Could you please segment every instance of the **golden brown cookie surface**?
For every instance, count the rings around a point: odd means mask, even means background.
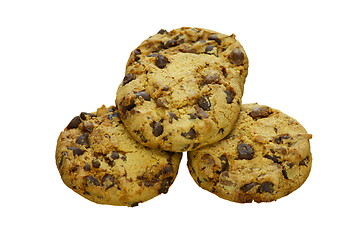
[[[225,199],[236,202],[266,202],[273,201],[289,194],[301,186],[307,178],[310,172],[312,160],[309,141],[312,136],[294,119],[277,110],[264,105],[252,104],[243,104],[239,119],[231,133],[224,139],[216,143],[188,152],[188,168],[193,178],[199,186]]]
[[[146,148],[132,139],[121,122],[116,108],[103,106],[94,113],[82,113],[74,118],[60,135],[58,139],[56,151],[56,163],[63,181],[68,187],[84,197],[94,202],[102,204],[134,206],[140,203],[148,200],[162,193],[166,193],[177,175],[179,165],[181,157],[181,153],[174,153]]]
[[[248,63],[246,53],[234,35],[229,36],[209,30],[197,28],[180,28],[168,32],[163,30],[141,43],[139,47],[132,52],[126,67],[126,74],[117,91],[116,103],[122,120],[132,136],[143,145],[153,148],[159,148],[170,151],[179,152],[191,150],[220,140],[230,132],[239,114],[245,79],[247,75]]]

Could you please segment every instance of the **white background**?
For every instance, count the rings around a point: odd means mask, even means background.
[[[360,13],[355,1],[306,1],[194,1],[183,0],[175,1],[66,1],[22,1],[10,0],[0,2],[0,63],[1,131],[0,180],[1,188],[0,239],[7,239],[328,239],[359,239],[359,171],[360,167],[359,140],[359,120],[360,40],[359,33]],[[294,193],[275,202],[259,204],[239,204],[223,200],[197,186],[188,173],[184,156],[178,177],[168,192],[134,208],[97,205],[77,195],[63,184],[56,168],[54,156],[57,136],[74,116],[83,111],[91,112],[103,104],[113,105],[116,90],[124,75],[125,64],[130,53],[142,41],[162,28],[169,30],[183,26],[203,27],[227,34],[235,34],[247,52],[250,64],[243,103],[257,102],[276,108],[297,119],[312,135],[313,169],[306,183]]]

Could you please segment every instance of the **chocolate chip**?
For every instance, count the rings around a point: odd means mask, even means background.
[[[205,49],[205,53],[211,52],[214,48],[214,46],[212,45],[208,45]]]
[[[203,77],[203,80],[202,84],[205,85],[210,84],[214,84],[218,83],[219,79],[219,78],[218,74],[213,74],[215,75],[207,75]]]
[[[164,48],[167,49],[171,47],[174,47],[178,45],[178,43],[175,39],[171,39],[171,40],[166,41],[164,45]]]
[[[85,164],[83,168],[85,171],[89,171],[91,168],[92,167],[88,164]]]
[[[280,135],[279,137],[274,138],[274,142],[277,144],[279,144],[283,143],[283,139],[289,139],[290,137],[290,135],[286,134],[282,134],[284,135]]]
[[[113,176],[109,174],[105,174],[101,181],[101,184],[105,187],[105,191],[106,190],[114,186],[114,178]]]
[[[83,112],[80,113],[80,118],[83,120],[87,120],[88,116],[89,118],[96,117],[96,115],[91,113]]]
[[[164,34],[168,33],[167,30],[163,29],[160,29],[157,34]]]
[[[287,173],[288,172],[284,169],[283,168],[282,173],[285,179],[289,179]]]
[[[165,57],[159,54],[156,57],[155,61],[155,65],[160,68],[162,69],[165,68],[166,64],[167,66],[168,61],[169,60]]]
[[[127,105],[125,105],[125,101],[124,100],[121,104],[122,106],[122,110],[123,112],[132,110],[135,106],[136,108],[135,100],[133,99],[131,99],[129,104]]]
[[[123,80],[122,85],[124,86],[136,78],[132,73],[127,73],[129,74],[126,74]]]
[[[146,143],[148,141],[142,133],[138,130],[134,130],[134,133],[140,138],[142,142]]]
[[[189,115],[191,120],[192,119],[196,119],[200,117],[196,114],[198,113],[190,113]]]
[[[244,53],[239,49],[235,49],[230,53],[229,58],[229,59],[232,64],[239,65],[243,64],[244,58]]]
[[[150,101],[150,96],[147,92],[143,91],[140,92],[138,92],[134,94],[138,97],[142,97],[145,101]]]
[[[92,159],[92,166],[95,168],[99,168],[101,164],[98,160],[94,159],[93,161]]]
[[[197,112],[196,114],[199,119],[205,119],[209,117],[208,115],[202,108],[195,106],[195,108]]]
[[[118,159],[120,156],[118,152],[115,151],[111,153],[110,158],[114,160]]]
[[[95,177],[91,176],[87,176],[86,179],[87,182],[90,183],[94,184],[96,186],[100,186],[100,183]]]
[[[213,34],[209,36],[208,39],[209,40],[213,40],[220,45],[221,43],[221,38],[220,40],[216,34]]]
[[[206,164],[215,164],[215,162],[213,158],[210,154],[204,154],[201,158],[201,160],[205,161]]]
[[[90,122],[85,122],[84,125],[85,130],[91,133],[93,131],[94,127],[94,125]]]
[[[75,141],[77,144],[89,146],[88,134],[87,133],[83,133],[85,134],[81,135],[78,137],[77,138]]]
[[[272,113],[270,108],[267,106],[259,106],[261,107],[257,107],[253,109],[252,110],[249,114],[252,118],[263,118],[267,117]]]
[[[219,159],[220,159],[221,163],[221,169],[222,173],[224,171],[228,171],[229,169],[229,165],[228,160],[225,154],[224,154],[222,155],[221,155]]]
[[[234,91],[230,90],[226,90],[224,91],[226,95],[226,100],[228,104],[231,104],[232,103],[234,98],[236,94]]]
[[[201,97],[198,101],[198,106],[205,110],[205,111],[209,111],[211,107],[211,103],[208,96],[203,96],[205,97]]]
[[[257,184],[259,183],[254,182],[247,184],[243,185],[240,189],[245,192],[249,191],[250,190],[254,187],[260,184]]]
[[[172,177],[167,177],[169,178],[166,178],[162,180],[160,189],[158,190],[159,194],[163,193],[165,194],[167,193],[170,186],[171,185]]]
[[[271,160],[275,163],[280,164],[283,162],[278,160],[280,159],[279,158],[281,157],[277,156],[267,155],[269,154],[265,155],[264,156],[264,157]]]
[[[252,159],[254,155],[254,151],[252,147],[250,145],[243,143],[242,143],[237,146],[238,151],[238,155],[240,159],[245,159],[250,160]]]
[[[148,54],[147,57],[155,57],[159,55],[158,53],[150,53],[152,54]]]
[[[265,193],[263,192],[272,193],[274,192],[273,186],[274,188],[274,184],[270,182],[264,182],[263,184],[262,182],[258,190],[261,193]]]
[[[188,139],[194,139],[196,136],[196,131],[192,128],[187,132],[182,132],[181,135],[182,136]]]
[[[309,160],[310,162],[308,155],[307,157],[300,161],[299,166],[308,166]]]
[[[164,175],[165,174],[173,171],[173,169],[172,165],[169,164],[165,166],[163,170]]]
[[[167,106],[166,106],[168,103],[166,99],[162,98],[158,98],[156,101],[156,106],[158,107],[167,108]]]
[[[141,50],[140,49],[136,49],[133,51],[134,55],[140,55],[141,54]]]
[[[69,129],[73,129],[78,127],[81,122],[81,120],[79,116],[77,116],[73,118],[70,122],[66,128]]]
[[[171,112],[169,112],[170,118],[169,119],[169,123],[173,123],[173,119],[178,120],[177,116],[175,116],[177,115]]]
[[[117,112],[112,112],[114,113],[110,114],[107,116],[109,120],[113,120],[113,118],[120,118],[120,114]]]
[[[153,128],[153,132],[152,130],[154,136],[156,137],[160,136],[163,132],[163,127],[161,123],[159,122],[153,122],[149,125]]]
[[[228,76],[227,72],[225,67],[221,67],[223,75],[225,78]]]
[[[77,147],[68,147],[68,149],[73,151],[73,155],[75,156],[78,155],[78,156],[82,155],[85,151],[86,150],[83,150]]]

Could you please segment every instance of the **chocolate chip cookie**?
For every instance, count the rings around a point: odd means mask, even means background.
[[[56,163],[62,179],[65,184],[77,193],[94,202],[102,204],[117,205],[135,206],[139,203],[146,201],[162,193],[166,193],[176,177],[181,157],[181,153],[174,153],[146,148],[132,139],[121,122],[116,108],[112,106],[108,108],[102,106],[94,113],[88,113],[82,112],[80,115],[73,118],[65,129],[60,135],[58,139],[56,151]]]
[[[240,116],[232,132],[221,141],[201,148],[188,153],[188,168],[193,178],[200,187],[228,200],[241,203],[256,202],[268,202],[273,201],[289,194],[301,186],[307,178],[310,172],[312,159],[309,142],[312,136],[294,119],[275,109],[260,104],[243,104]]]
[[[247,56],[243,48],[233,35],[230,36],[206,29],[184,27],[170,31],[161,30],[141,43],[131,54],[127,63],[125,76],[117,91],[116,102],[122,121],[132,136],[139,142],[145,146],[176,152],[188,151],[220,140],[230,132],[239,115],[244,84],[248,68],[248,61]]]

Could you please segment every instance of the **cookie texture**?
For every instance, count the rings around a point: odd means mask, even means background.
[[[162,193],[166,193],[177,175],[181,154],[146,148],[132,139],[120,120],[116,107],[112,106],[108,108],[102,106],[94,113],[87,113],[83,112],[78,116],[74,117],[58,138],[56,152],[56,163],[62,179],[67,186],[82,196],[94,202],[102,204],[117,205],[135,206],[139,203],[146,201]]]
[[[240,116],[232,132],[224,139],[216,143],[188,152],[188,167],[192,177],[200,187],[215,194],[220,197],[235,202],[245,203],[252,202],[268,202],[273,201],[289,194],[301,186],[307,178],[310,172],[312,161],[309,140],[312,136],[296,120],[277,110],[264,105],[254,104],[243,104]]]
[[[161,30],[141,43],[131,54],[127,63],[125,76],[117,91],[116,98],[116,104],[119,110],[121,119],[133,138],[145,146],[176,152],[188,151],[220,140],[230,132],[239,115],[243,90],[248,68],[248,61],[247,56],[243,48],[233,35],[230,36],[206,29],[185,27],[169,31]]]

